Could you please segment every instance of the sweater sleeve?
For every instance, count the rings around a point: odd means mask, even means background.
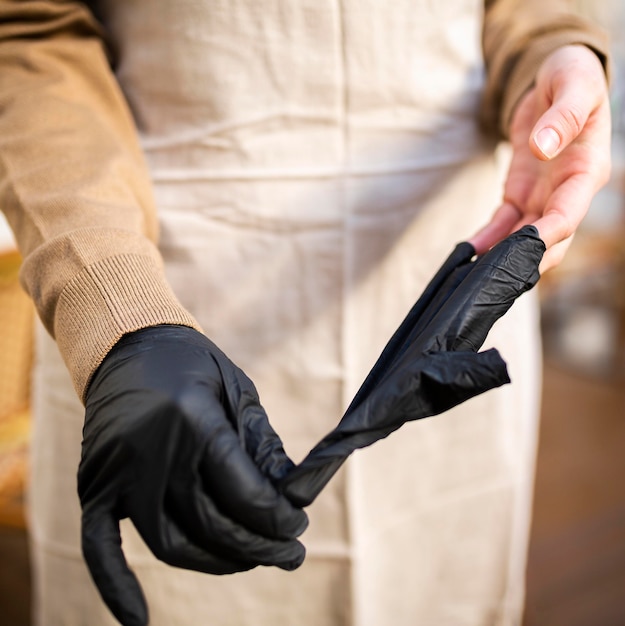
[[[507,138],[513,111],[519,100],[530,87],[541,64],[553,51],[562,46],[574,44],[585,45],[595,51],[604,66],[608,80],[610,75],[609,44],[607,33],[597,25],[581,17],[575,9],[575,2],[571,0],[485,0],[485,12],[483,34],[483,46],[487,75],[487,81],[482,109],[482,122],[486,129]]]
[[[99,24],[82,3],[68,0],[3,0],[0,4],[0,204],[13,230],[23,259],[21,283],[34,302],[42,322],[56,340],[81,399],[93,372],[123,334],[155,324],[179,324],[198,328],[197,323],[176,299],[165,279],[162,261],[156,245],[157,224],[149,177],[130,114],[110,68]]]

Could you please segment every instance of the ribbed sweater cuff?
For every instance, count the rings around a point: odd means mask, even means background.
[[[77,393],[83,401],[86,390],[91,377],[106,355],[123,335],[147,327],[162,324],[179,324],[201,330],[194,318],[182,307],[166,282],[161,269],[153,258],[130,254],[107,258],[87,267],[64,287],[57,306],[54,325],[54,331],[60,351],[70,372]]]

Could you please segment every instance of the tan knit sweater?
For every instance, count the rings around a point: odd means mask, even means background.
[[[198,327],[191,315],[181,306],[165,280],[161,258],[156,247],[157,223],[149,178],[130,113],[111,70],[103,30],[83,3],[69,0],[0,0],[0,205],[14,231],[23,256],[22,283],[34,301],[44,325],[55,338],[81,398],[92,374],[121,335],[143,327],[165,323]],[[607,43],[605,33],[571,13],[572,2],[561,0],[485,0],[484,50],[488,73],[482,117],[486,129],[505,136],[515,104],[530,85],[542,60],[557,47],[572,43],[587,44],[599,54],[607,69]]]

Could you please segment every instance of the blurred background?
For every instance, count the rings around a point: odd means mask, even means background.
[[[610,183],[599,193],[562,266],[541,279],[540,289],[543,318],[544,378],[541,427],[527,576],[527,594],[524,626],[625,626],[625,38],[625,4],[620,0],[578,0],[581,9],[612,32],[614,65],[612,93],[613,115],[613,171]],[[33,309],[16,281],[20,261],[5,223],[0,221],[0,624],[7,626],[28,626],[31,585],[24,508],[24,490],[27,478],[30,423],[28,400],[32,347]]]

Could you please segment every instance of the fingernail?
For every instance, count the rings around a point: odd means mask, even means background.
[[[547,127],[540,130],[535,137],[535,143],[544,156],[551,159],[556,153],[560,145],[561,140],[559,135],[553,128]]]

